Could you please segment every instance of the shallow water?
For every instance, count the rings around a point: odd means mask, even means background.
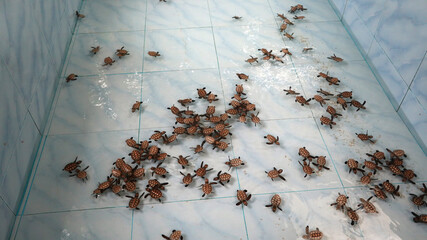
[[[281,22],[275,13],[285,13],[290,20],[294,16],[286,12],[296,1],[262,0],[196,0],[159,2],[155,0],[142,1],[126,0],[90,0],[84,2],[82,12],[86,17],[78,22],[64,70],[64,77],[71,73],[79,74],[78,80],[60,84],[51,114],[46,139],[41,147],[21,218],[17,219],[15,239],[158,239],[176,229],[182,230],[185,239],[301,239],[308,224],[314,230],[317,226],[325,235],[324,239],[420,239],[427,234],[425,226],[413,223],[410,211],[425,212],[424,206],[419,210],[411,204],[409,193],[421,194],[414,185],[405,183],[385,170],[376,174],[374,184],[388,180],[400,186],[402,197],[372,200],[379,213],[371,216],[359,209],[360,221],[352,227],[345,214],[330,206],[341,192],[349,196],[349,206],[356,208],[360,198],[368,198],[373,193],[359,182],[361,174],[350,174],[344,162],[352,157],[362,163],[368,153],[387,149],[404,149],[409,157],[404,160],[405,167],[415,170],[417,187],[427,181],[425,155],[394,109],[352,40],[327,1],[299,0],[308,10],[297,14],[306,16],[287,29],[296,39],[290,40],[282,36],[278,30]],[[191,155],[190,166],[183,170],[171,156],[163,165],[169,172],[166,179],[158,178],[168,182],[162,204],[150,198],[143,199],[139,212],[127,209],[129,199],[107,192],[95,199],[91,193],[110,173],[114,160],[128,155],[131,150],[124,142],[130,136],[139,141],[148,139],[155,130],[165,130],[169,136],[176,119],[167,108],[174,104],[182,108],[176,101],[183,98],[194,98],[196,102],[189,105],[192,110],[203,113],[208,105],[214,105],[218,114],[226,110],[235,90],[235,84],[243,84],[247,99],[257,106],[262,124],[239,123],[236,118],[230,119],[232,136],[226,139],[230,146],[225,152],[214,150],[206,143],[204,153],[195,156],[190,148],[202,143],[203,137],[179,136],[177,142],[167,145],[155,143],[172,156]],[[179,172],[193,172],[203,162],[215,169],[206,176],[212,181],[218,171],[227,171],[229,167],[223,163],[230,157],[241,157],[245,165],[229,171],[233,179],[225,186],[215,185],[213,194],[203,198],[200,186],[204,181],[198,178],[186,189],[181,182],[182,176]],[[353,91],[353,98],[366,103],[366,108],[359,111],[350,106],[345,111],[331,98],[323,108],[313,99],[307,107],[297,104],[294,97],[282,91],[291,87],[308,99],[314,96],[319,88],[332,92]],[[325,156],[330,171],[324,170],[305,178],[299,163],[298,149],[304,146],[314,155]],[[89,179],[85,183],[61,171],[64,165],[78,156],[88,168]],[[286,46],[294,55],[283,57],[283,63],[261,60],[260,48],[272,49],[274,54]],[[320,124],[319,117],[328,115],[325,110],[327,105],[335,107],[343,116],[336,119],[333,129]],[[236,206],[236,189],[246,189],[253,195],[248,206]],[[219,100],[212,103],[197,99],[197,89],[203,87],[218,95]],[[273,212],[265,206],[276,192],[282,197],[282,211]],[[142,163],[148,174],[137,184],[140,192],[144,191],[154,163],[146,161]],[[287,181],[269,179],[265,173],[274,167],[284,170],[283,175]],[[320,72],[327,72],[341,81],[339,86],[330,85],[316,75]],[[377,140],[375,144],[360,141],[355,134],[367,131]],[[266,145],[263,136],[269,134],[280,137],[280,145]],[[113,53],[123,45],[131,54],[120,59]],[[143,101],[141,110],[132,114],[131,105],[138,100]],[[112,66],[101,66],[107,55],[117,60]],[[325,58],[334,54],[345,59],[338,64]],[[244,61],[251,55],[259,58],[259,63],[251,65]],[[100,45],[102,50],[96,55],[89,54],[90,47]],[[238,79],[235,73],[245,73],[250,76],[247,82]],[[146,54],[151,51],[160,51],[161,57],[153,58]],[[302,53],[304,47],[312,47],[313,51]],[[239,20],[231,19],[235,15],[244,17]]]

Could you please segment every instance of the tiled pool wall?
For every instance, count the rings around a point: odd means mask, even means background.
[[[394,107],[425,152],[427,152],[427,64],[425,57],[427,49],[427,19],[424,14],[427,7],[427,0],[413,0],[409,1],[401,0],[328,0],[331,4],[353,38],[379,81]]]
[[[75,10],[79,9],[82,0],[0,0],[0,100],[1,104],[0,113],[0,136],[1,140],[0,155],[0,239],[7,239],[11,228],[17,215],[21,199],[26,187],[27,182],[41,138],[56,88],[58,80],[75,25]]]

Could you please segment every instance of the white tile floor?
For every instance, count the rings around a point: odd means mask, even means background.
[[[82,11],[87,17],[78,23],[64,74],[75,73],[80,76],[77,81],[60,84],[48,127],[46,142],[42,146],[21,216],[16,221],[14,239],[160,239],[161,234],[168,235],[174,229],[182,230],[185,239],[301,239],[307,225],[320,228],[327,239],[422,239],[427,233],[425,226],[412,222],[411,211],[425,212],[425,208],[418,209],[411,204],[409,193],[420,193],[413,185],[402,183],[400,179],[383,170],[375,176],[377,184],[388,179],[401,187],[402,198],[384,200],[372,199],[380,214],[368,215],[359,210],[360,222],[352,227],[345,215],[329,206],[340,192],[349,195],[349,205],[355,208],[360,197],[367,198],[373,193],[359,182],[360,175],[349,174],[344,162],[350,157],[362,162],[366,153],[387,148],[403,148],[409,156],[404,165],[417,173],[417,187],[427,181],[425,155],[397,114],[348,34],[336,16],[327,0],[240,0],[232,1],[214,0],[186,1],[170,0],[166,3],[155,0],[86,0]],[[205,152],[195,156],[190,149],[203,141],[200,137],[179,137],[176,143],[160,147],[172,156],[191,155],[190,166],[183,171],[174,158],[167,158],[164,165],[169,172],[164,200],[161,204],[149,198],[143,200],[140,211],[127,210],[128,199],[108,193],[96,199],[90,193],[109,174],[114,160],[131,152],[123,141],[130,137],[145,141],[157,128],[171,133],[175,120],[168,108],[178,99],[197,96],[196,89],[204,87],[218,95],[219,101],[213,103],[218,113],[227,109],[236,84],[244,84],[247,99],[256,104],[262,123],[255,127],[252,123],[242,124],[232,119],[230,147],[224,152],[205,147]],[[301,106],[282,90],[290,86],[309,99],[320,88],[336,93],[352,89],[354,98],[360,101],[366,100],[367,109],[356,112],[354,108],[344,111],[333,100],[326,102],[342,114],[333,129],[320,125],[319,117],[327,112],[314,99],[309,106]],[[218,171],[228,171],[227,156],[243,158],[245,165],[236,170],[231,170],[232,181],[224,187],[215,184],[213,194],[206,198],[201,197],[200,178],[187,188],[182,185],[180,171],[191,172],[199,167],[202,160],[215,170],[206,175],[211,181]],[[298,149],[304,146],[314,155],[326,156],[330,171],[324,170],[305,179],[299,162]],[[284,13],[291,19],[288,9],[299,2],[309,9],[297,15],[306,15],[287,30],[295,36],[294,40],[285,39],[277,29],[281,23],[276,13]],[[258,48],[272,49],[274,53],[287,46],[294,55],[284,58],[284,63],[261,62],[250,66],[245,60],[249,55],[261,57]],[[69,177],[60,169],[77,155],[88,165],[89,180],[85,183]],[[246,189],[253,195],[248,207],[236,206],[236,189]],[[276,192],[282,197],[282,210],[274,213],[265,206]],[[321,70],[341,79],[340,86],[331,86],[316,76]],[[265,172],[274,167],[284,170],[283,175],[287,181],[268,179]],[[361,142],[353,133],[368,131],[378,140],[375,144]],[[269,133],[280,137],[281,145],[266,145],[263,136]],[[190,108],[203,114],[208,103],[198,99]],[[130,55],[118,60],[114,51],[123,46],[130,51]],[[144,101],[141,112],[131,113],[130,106],[137,100]],[[341,63],[335,63],[325,58],[335,53],[346,60]],[[110,68],[101,65],[107,55],[117,60]],[[239,80],[235,74],[243,72],[250,76],[248,83]],[[101,45],[101,50],[95,57],[89,54],[90,47]],[[145,53],[150,50],[159,51],[162,56],[154,59]],[[147,182],[147,176],[138,185],[141,193]],[[313,47],[313,52],[301,53],[303,47]],[[242,20],[232,20],[233,15],[242,16]],[[154,164],[144,163],[147,170]]]

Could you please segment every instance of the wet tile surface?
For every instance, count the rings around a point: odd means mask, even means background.
[[[399,117],[376,79],[327,1],[301,1],[308,10],[297,14],[307,17],[286,30],[296,38],[290,41],[280,33],[278,13],[285,13],[290,19],[289,8],[300,1],[253,0],[249,1],[189,1],[185,5],[178,1],[139,1],[134,5],[127,0],[109,1],[99,6],[99,1],[86,2],[83,8],[88,17],[78,23],[78,31],[71,46],[65,74],[75,73],[81,76],[75,81],[61,84],[59,97],[53,108],[53,116],[31,188],[15,239],[29,239],[30,235],[42,239],[70,238],[75,239],[150,239],[168,235],[175,229],[181,230],[185,239],[295,239],[303,237],[307,224],[313,231],[317,226],[324,234],[326,239],[373,239],[380,235],[390,239],[415,239],[426,234],[422,226],[413,223],[410,211],[416,210],[409,202],[409,193],[417,190],[386,170],[376,173],[372,185],[388,180],[401,186],[404,197],[385,201],[372,200],[381,213],[376,216],[368,216],[360,210],[360,223],[352,227],[346,215],[330,206],[340,192],[349,195],[349,206],[355,208],[360,197],[367,198],[372,194],[359,181],[361,174],[349,174],[345,161],[351,157],[363,163],[367,153],[387,149],[404,149],[409,157],[403,163],[418,175],[415,182],[425,181],[425,155]],[[167,183],[161,203],[149,197],[141,199],[140,212],[126,209],[130,199],[109,192],[95,199],[91,193],[109,174],[115,160],[124,156],[128,160],[131,149],[123,142],[131,136],[139,141],[146,140],[157,130],[172,134],[176,119],[168,108],[173,105],[185,110],[176,100],[187,98],[196,99],[188,108],[204,115],[207,106],[215,106],[217,115],[230,108],[228,104],[235,93],[236,84],[243,84],[246,99],[255,104],[261,123],[255,126],[252,122],[240,123],[236,117],[229,118],[231,137],[221,140],[231,145],[224,152],[205,142],[203,153],[195,154],[193,148],[202,143],[204,137],[179,135],[174,143],[167,145],[161,140],[153,143],[170,155],[162,165],[168,172],[165,178],[153,176],[151,168],[158,165],[152,161],[143,161],[146,176],[138,183],[138,192],[147,194],[146,181],[154,178]],[[321,88],[336,94],[345,91],[353,91],[353,99],[366,103],[366,108],[358,111],[350,105],[344,112],[336,102],[336,97],[331,97],[323,107],[313,99],[305,106],[295,102],[295,96],[283,92],[290,87],[309,100]],[[211,183],[219,171],[231,174],[231,181],[224,186],[213,184],[213,193],[202,198],[202,178],[196,177],[188,187],[184,187],[181,174],[193,173],[203,163],[214,169],[205,176]],[[297,152],[303,146],[313,155],[326,157],[328,170],[318,171],[317,167],[310,163],[315,173],[306,177],[299,162],[303,159]],[[89,179],[84,183],[61,170],[66,163],[78,156],[88,168]],[[286,46],[294,55],[283,57],[283,63],[264,60],[259,48],[265,48],[280,56],[279,51]],[[342,116],[334,120],[333,130],[318,121],[329,105],[335,107]],[[237,189],[247,189],[252,196],[248,206],[236,206]],[[282,197],[282,211],[273,212],[265,207],[276,192]],[[197,97],[197,90],[204,87],[220,100],[210,103]],[[316,75],[323,71],[341,80],[339,86],[331,85]],[[376,143],[361,142],[354,133],[367,131],[374,137]],[[224,162],[239,156],[246,164],[231,170]],[[274,168],[283,169],[282,175],[286,180],[268,178],[266,172]],[[113,53],[123,45],[131,54],[119,60]],[[266,134],[280,137],[280,145],[266,145]],[[189,165],[184,170],[174,157],[189,156]],[[335,53],[346,60],[338,64],[325,58]],[[139,112],[131,113],[131,105],[138,100],[144,101]],[[110,68],[101,65],[108,55],[117,60]],[[90,47],[101,45],[101,51],[95,56],[89,54]],[[235,73],[246,73],[249,77],[248,81],[239,80]],[[250,56],[258,57],[258,64],[245,62]],[[159,51],[160,57],[149,57],[147,51]],[[301,53],[304,47],[313,47],[313,52]],[[106,235],[105,227],[116,230]],[[233,15],[244,17],[239,20],[232,20]],[[343,10],[346,1],[334,1],[341,3]],[[204,121],[204,127],[213,125]]]

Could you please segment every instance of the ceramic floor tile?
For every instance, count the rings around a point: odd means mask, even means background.
[[[229,147],[225,152],[215,149],[214,151],[211,146],[205,144],[203,153],[195,154],[190,148],[199,145],[204,139],[199,136],[191,137],[180,135],[174,143],[165,146],[161,141],[157,141],[156,145],[160,147],[162,152],[167,152],[170,156],[163,162],[162,166],[166,168],[169,173],[164,178],[156,176],[152,177],[152,172],[150,168],[156,166],[158,163],[144,162],[144,166],[147,170],[147,179],[156,178],[161,182],[166,182],[170,183],[165,188],[163,202],[203,199],[227,197],[234,196],[238,186],[237,173],[233,170],[229,170],[229,167],[224,163],[228,160],[228,156],[233,157],[232,147]],[[194,174],[194,170],[198,169],[202,162],[208,165],[208,169],[214,169],[207,172],[206,177],[211,183],[219,171],[228,172],[232,177],[229,183],[225,183],[225,187],[219,184],[213,185],[213,193],[202,198],[203,193],[200,187],[205,181],[199,177],[195,177],[192,183],[186,188],[182,182],[183,177],[180,172],[185,174],[189,173]],[[184,170],[174,157],[178,157],[180,155],[185,156],[189,156],[189,165]],[[140,139],[143,140],[147,139],[154,133],[154,129],[143,129],[140,133]],[[172,128],[161,128],[160,131],[166,131],[167,136],[171,134]],[[150,203],[158,203],[158,201],[149,198],[143,202]],[[226,142],[230,143],[229,138]]]
[[[394,109],[378,82],[366,63],[361,61],[355,61],[350,64],[340,64],[328,63],[320,65],[311,65],[297,64],[296,67],[297,74],[303,86],[304,91],[308,98],[311,98],[315,95],[320,95],[326,99],[328,99],[322,108],[319,103],[314,100],[310,102],[311,108],[316,116],[327,115],[326,108],[329,104],[336,109],[345,118],[350,118],[356,113],[354,107],[350,107],[345,112],[341,106],[336,103],[337,96],[325,96],[317,92],[320,88],[333,94],[336,95],[344,91],[353,91],[353,99],[346,99],[349,102],[354,99],[362,103],[366,101],[366,111],[360,111],[356,114],[363,114],[387,112],[394,112]],[[320,72],[327,73],[332,77],[336,77],[341,81],[338,86],[329,84],[324,78],[317,77]]]
[[[230,98],[236,94],[235,89],[235,84],[243,84],[245,95],[250,102],[254,103],[257,107],[255,114],[259,112],[259,116],[261,120],[281,119],[290,118],[300,118],[313,117],[309,108],[299,106],[299,104],[295,103],[295,98],[290,95],[287,96],[283,90],[292,85],[294,90],[302,92],[294,67],[281,67],[268,65],[264,65],[255,67],[229,68],[222,69],[221,75],[227,105],[232,99]],[[246,82],[237,77],[236,73],[244,73],[249,76],[249,80]],[[231,108],[228,104],[226,108]]]
[[[156,29],[170,29],[179,28],[202,27],[207,27],[211,26],[207,1],[193,0],[187,0],[184,5],[182,1],[170,1],[166,2],[156,1],[147,1],[147,30]]]
[[[134,74],[132,75],[102,75],[95,77],[79,77],[78,80],[63,84],[59,98],[57,102],[50,132],[50,134],[78,133],[87,132],[117,130],[137,129],[139,122],[139,112],[132,113],[131,109],[132,105],[136,101],[140,100],[141,88],[141,74]]]
[[[235,156],[239,156],[246,162],[245,166],[238,170],[240,184],[241,188],[246,188],[253,193],[263,193],[293,191],[316,189],[341,187],[340,181],[330,157],[327,151],[313,119],[300,119],[267,121],[263,121],[261,126],[257,127],[250,127],[243,124],[235,123],[233,129],[233,148]],[[298,161],[302,161],[303,158],[298,155],[299,148],[304,146],[309,150],[311,154],[318,156],[326,156],[327,162],[327,166],[330,170],[323,170],[320,172],[304,178],[304,174]],[[283,169],[283,176],[287,181],[276,179],[272,181],[265,172],[273,169],[274,166],[278,169]],[[280,145],[267,145],[264,136],[270,134],[280,137]]]
[[[213,69],[207,70],[193,70],[151,73],[147,73],[143,75],[142,101],[144,101],[140,127],[142,128],[169,127],[173,126],[176,120],[175,117],[167,107],[174,105],[182,110],[187,109],[177,102],[178,99],[193,98],[195,102],[188,105],[190,109],[202,114],[204,114],[208,105],[215,106],[218,113],[224,113],[224,99],[222,91],[221,82],[219,78],[218,70]],[[204,88],[209,92],[216,94],[219,100],[209,104],[206,100],[197,98],[197,89]]]
[[[333,61],[326,58],[334,54],[344,59],[345,60],[339,64],[343,64],[349,61],[356,60],[363,60],[362,56],[343,26],[339,21],[334,22],[325,22],[303,23],[297,24],[288,27],[287,31],[290,35],[292,32],[295,39],[291,40],[286,39],[283,47],[287,46],[293,54],[291,59],[295,63],[304,63],[319,64],[332,62]],[[302,50],[309,47],[314,49],[305,53]]]
[[[140,212],[135,211],[133,225],[133,239],[160,239],[162,234],[169,236],[174,229],[182,232],[184,239],[246,239],[246,234],[242,211],[241,207],[235,206],[236,199],[219,199],[203,201],[172,203],[143,206]]]
[[[146,1],[120,0],[90,0],[85,3],[81,13],[85,15],[86,17],[80,20],[79,33],[109,32],[116,31],[144,30],[145,26],[145,15],[146,7],[145,5]]]
[[[376,150],[385,152],[388,160],[390,155],[386,152],[386,148],[393,149],[404,149],[408,156],[408,159],[403,161],[406,168],[414,170],[418,177],[414,181],[425,181],[427,177],[421,174],[426,171],[426,166],[417,159],[425,159],[425,155],[400,118],[397,113],[360,114],[355,112],[351,118],[336,120],[336,125],[331,129],[326,126],[321,126],[318,119],[316,118],[320,127],[323,137],[336,165],[341,178],[345,186],[361,186],[360,180],[361,174],[348,173],[348,168],[345,163],[350,157],[362,163],[367,159],[366,153],[372,153]],[[376,174],[375,178],[384,179],[389,179],[393,182],[401,182],[401,178],[397,176],[392,176],[387,169]],[[365,133],[367,129],[377,143],[363,142],[354,133]]]
[[[217,60],[215,54],[215,49],[211,28],[198,28],[196,29],[157,30],[147,31],[147,36],[145,44],[145,48],[146,52],[151,51],[157,51],[162,55],[159,57],[153,57],[146,55],[144,63],[144,72],[175,70],[213,68],[217,68]]]
[[[131,239],[131,233],[132,215],[131,211],[125,208],[119,208],[117,209],[109,209],[82,211],[78,211],[58,213],[33,215],[23,217],[20,224],[21,231],[18,232],[15,239],[100,239]]]
[[[270,204],[270,200],[273,194],[259,196],[259,195],[254,196],[250,207],[245,208],[245,215],[248,231],[249,239],[301,239],[305,232],[305,228],[308,224],[311,230],[315,230],[317,226],[324,235],[324,239],[364,239],[358,227],[351,226],[346,216],[342,213],[329,206],[334,201],[341,190],[330,190],[328,191],[317,191],[309,192],[280,194],[282,201],[281,207],[283,211],[278,210],[274,213],[264,205]]]
[[[412,219],[414,216],[410,213],[413,212],[420,214],[425,212],[424,208],[417,209],[411,201],[410,193],[420,195],[422,192],[415,188],[422,187],[418,183],[417,187],[411,184],[401,184],[399,192],[404,196],[394,199],[390,197],[385,201],[383,201],[374,197],[370,200],[374,205],[379,213],[377,214],[368,214],[361,210],[359,211],[360,220],[358,223],[363,232],[365,239],[374,239],[380,237],[383,239],[417,239],[427,234],[427,229],[419,223],[414,223]],[[349,201],[354,205],[360,202],[360,198],[368,199],[373,193],[365,188],[353,188],[345,190],[349,197]]]
[[[80,134],[49,136],[47,140],[37,169],[37,173],[31,188],[31,192],[25,210],[25,214],[29,214],[62,211],[121,206],[126,206],[128,201],[126,198],[117,196],[110,192],[97,198],[92,195],[93,190],[97,187],[98,182],[103,182],[110,173],[113,166],[112,163],[118,158],[125,156],[128,162],[130,159],[127,155],[130,149],[125,143],[126,139],[133,136],[137,140],[138,130],[127,131],[100,133]],[[62,171],[63,167],[69,162],[73,161],[77,155],[82,162],[82,167],[90,166],[87,170],[88,174],[88,180],[84,182],[74,177],[70,178],[69,173]]]
[[[329,5],[328,0],[319,0],[315,1],[311,0],[276,0],[269,0],[273,12],[276,16],[276,20],[278,24],[282,24],[282,20],[276,14],[282,14],[297,25],[303,22],[310,22],[333,21],[339,21],[339,20],[330,4]],[[298,11],[293,14],[289,13],[290,7],[298,4],[302,4],[307,10],[302,11]],[[304,16],[305,18],[301,20],[294,20],[293,17],[295,16]]]
[[[266,24],[270,25],[274,24],[274,18],[267,0],[237,0],[233,1],[221,0],[208,0],[211,14],[212,24],[214,26],[224,26],[247,25],[253,25]],[[233,16],[243,17],[240,19],[232,19]]]
[[[291,64],[289,57],[283,58],[285,64],[278,62],[267,62],[261,59],[263,56],[258,49],[265,48],[280,56],[279,51],[285,47],[279,31],[277,25],[252,25],[250,26],[216,27],[214,28],[215,42],[217,50],[219,63],[221,68],[228,67],[251,67],[251,65],[244,61],[251,56],[258,57],[259,64],[253,64],[253,66],[264,65],[271,65],[289,67]]]
[[[143,50],[144,40],[144,32],[119,32],[115,33],[80,34],[76,38],[71,50],[69,63],[66,69],[66,76],[71,73],[74,73],[81,76],[87,75],[100,74],[127,73],[138,72],[142,71]],[[127,51],[131,54],[120,59],[115,55],[116,49],[120,49],[123,45]],[[112,66],[103,66],[105,57],[110,57],[116,61]],[[100,45],[101,49],[96,55],[90,54],[91,47],[95,47]]]

